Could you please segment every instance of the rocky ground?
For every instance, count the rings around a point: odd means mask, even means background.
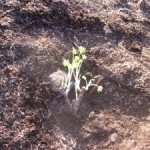
[[[42,150],[101,150],[149,150],[150,148],[150,4],[149,0],[52,0],[2,0],[0,3],[0,150]],[[64,101],[60,102],[55,110],[51,111],[49,118],[48,116],[50,101],[57,93],[53,91],[48,80],[48,75],[59,69],[64,70],[62,63],[63,58],[69,57],[72,47],[83,46],[87,49],[87,54],[88,58],[84,64],[82,70],[83,74],[89,73],[93,75],[100,75],[104,78],[101,82],[104,89],[102,93],[96,93],[90,94],[86,93],[78,112],[78,118],[71,115]]]

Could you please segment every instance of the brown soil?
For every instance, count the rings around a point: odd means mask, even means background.
[[[150,150],[150,42],[150,4],[149,0],[105,0],[101,1],[95,0],[53,0],[38,0],[34,1],[26,0],[2,0],[0,3],[0,150],[52,150],[110,150]],[[69,57],[71,48],[78,46],[85,46],[87,50],[88,60],[84,63],[82,74],[89,72],[93,75],[100,75],[104,77],[101,83],[104,88],[103,92],[99,94],[95,92],[90,96],[87,91],[81,104],[77,118],[71,115],[64,101],[58,104],[57,107],[48,118],[48,109],[51,105],[50,101],[57,93],[53,91],[50,84],[47,79],[49,74],[59,69],[63,69],[62,62],[62,58]],[[112,141],[112,135],[117,135],[116,140]]]

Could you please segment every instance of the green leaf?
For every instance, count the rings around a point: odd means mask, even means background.
[[[79,63],[78,62],[74,62],[76,63],[73,63],[72,67],[74,68],[78,68],[79,67]]]
[[[84,60],[88,58],[87,57],[84,53],[84,55],[82,55],[82,59]]]
[[[63,61],[63,65],[64,67],[68,67],[70,64],[68,59],[64,59]]]
[[[79,61],[80,59],[80,57],[79,56],[75,56],[75,61]]]
[[[78,62],[80,64],[81,64],[83,60],[80,59]]]
[[[72,52],[75,56],[77,54],[77,50],[74,48],[73,47]]]
[[[84,47],[80,46],[79,49],[80,54],[84,54],[86,50]]]
[[[104,89],[103,88],[102,86],[98,86],[97,91],[100,92]]]

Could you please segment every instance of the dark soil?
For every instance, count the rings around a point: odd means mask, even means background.
[[[75,149],[80,150],[105,150],[109,149],[114,150],[149,150],[150,148],[150,19],[150,2],[147,0],[110,0],[99,1],[95,0],[56,0],[38,0],[34,1],[26,0],[2,0],[0,3],[0,150],[71,150]],[[87,50],[88,59],[84,64],[82,70],[83,74],[101,75],[104,79],[100,82],[104,88],[103,92],[90,94],[86,93],[76,117],[71,115],[63,99],[52,112],[50,109],[52,99],[57,93],[52,90],[50,83],[48,81],[48,75],[59,69],[64,70],[62,63],[62,58],[69,58],[71,49],[78,46],[84,46]],[[111,138],[114,134],[118,136],[115,141],[111,141]]]

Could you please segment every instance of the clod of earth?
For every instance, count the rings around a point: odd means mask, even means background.
[[[62,85],[62,83],[65,79],[67,77],[67,73],[61,70],[59,70],[49,75],[49,80],[51,84],[52,88],[52,90],[56,91],[57,92],[58,92]]]

